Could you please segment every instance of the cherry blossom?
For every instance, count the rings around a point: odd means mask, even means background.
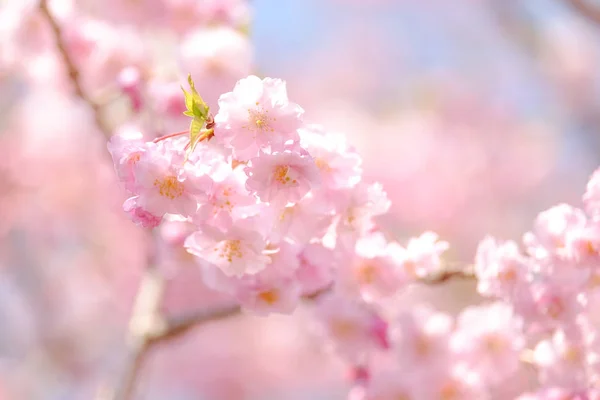
[[[318,187],[320,180],[314,160],[310,155],[287,150],[270,154],[262,154],[258,157],[251,159],[251,165],[245,168],[248,178],[245,186],[257,195],[262,201],[280,204],[294,203],[300,200],[313,188]]]
[[[262,80],[255,76],[250,76],[239,81],[231,92],[221,95],[219,102],[219,111],[215,118],[216,125],[215,132],[215,140],[232,149],[237,160],[247,160],[258,155],[259,150],[271,148],[278,151],[289,140],[295,141],[299,139],[298,130],[302,125],[303,108],[289,101],[285,82],[278,79],[266,78]]]

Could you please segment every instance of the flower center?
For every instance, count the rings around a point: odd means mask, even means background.
[[[598,255],[596,254],[598,253],[594,245],[591,241],[589,241],[589,240],[585,242],[585,249],[590,256]]]
[[[511,265],[506,268],[506,269],[499,271],[497,276],[500,281],[507,283],[516,281],[517,277],[516,266]]]
[[[583,358],[583,355],[580,349],[575,346],[571,345],[569,345],[565,350],[563,357],[564,357],[565,361],[566,361],[572,364],[576,364],[581,362]]]
[[[451,400],[458,399],[460,394],[458,389],[456,383],[451,381],[443,385],[440,391],[440,399],[443,400]]]
[[[413,278],[417,277],[417,265],[415,261],[409,259],[404,262],[404,269],[408,276]]]
[[[270,126],[271,122],[277,120],[268,115],[269,111],[265,110],[260,107],[255,108],[257,109],[248,109],[248,124],[242,127],[254,132],[258,131],[261,132],[272,132],[275,130]],[[258,102],[255,104],[258,106]]]
[[[273,305],[274,304],[279,300],[279,296],[278,292],[274,289],[264,291],[259,294],[258,297],[263,301],[269,305]]]
[[[316,158],[315,161],[316,166],[321,170],[326,171],[330,171],[331,169],[331,168],[327,162],[322,158]]]
[[[558,298],[552,298],[543,309],[544,313],[549,316],[553,319],[557,319],[563,314],[564,310],[564,306],[560,299]]]
[[[226,258],[230,264],[233,260],[235,258],[241,259],[243,257],[243,253],[241,247],[241,240],[226,240],[220,250],[219,256],[222,258]],[[219,250],[216,247],[215,250]]]
[[[502,352],[506,348],[506,344],[503,339],[496,335],[491,334],[486,337],[483,340],[484,347],[492,354],[498,354]]]
[[[130,165],[134,165],[140,160],[141,156],[141,152],[137,152],[130,154],[127,158],[127,163]]]
[[[288,175],[290,171],[290,169],[288,166],[280,165],[275,168],[274,173],[273,175],[275,180],[281,184],[295,183],[298,182],[294,179],[291,179]]]
[[[160,195],[168,198],[172,200],[179,197],[183,195],[184,190],[184,186],[182,182],[178,181],[177,177],[173,176],[168,176],[161,180],[157,178],[154,182],[154,186],[158,188]]]
[[[362,263],[357,270],[357,277],[359,282],[363,284],[372,284],[376,280],[377,274],[377,268],[370,264],[366,263]]]
[[[351,321],[342,319],[334,319],[330,324],[330,330],[334,337],[341,339],[347,339],[353,337],[357,332],[357,328],[355,324]]]
[[[431,352],[432,348],[432,345],[429,339],[423,334],[418,334],[416,338],[415,337],[415,342],[414,344],[416,352],[420,357],[424,358],[429,356]]]

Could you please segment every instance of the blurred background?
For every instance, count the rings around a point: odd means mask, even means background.
[[[118,184],[106,146],[106,138],[118,131],[141,130],[149,139],[188,128],[180,87],[190,72],[202,94],[214,108],[219,95],[230,90],[238,79],[252,73],[286,79],[290,98],[306,109],[306,119],[348,136],[363,157],[367,179],[381,181],[393,202],[391,214],[379,222],[402,243],[426,230],[434,230],[451,243],[450,258],[459,263],[471,263],[477,243],[486,233],[518,241],[538,212],[563,201],[578,205],[588,177],[600,163],[600,28],[572,7],[569,0],[188,0],[50,0],[47,4],[64,46],[58,49],[53,28],[35,0],[0,0],[0,321],[0,399],[93,399],[99,388],[115,379],[123,368],[127,322],[150,244],[144,232],[128,221],[121,207],[125,194]],[[311,331],[306,310],[300,309],[293,317],[240,317],[200,327],[185,337],[154,350],[143,367],[138,394],[139,399],[206,400],[344,399],[348,388],[344,364],[325,350]],[[161,231],[160,265],[170,280],[163,309],[173,313],[205,307],[223,300],[202,286],[199,273],[179,245],[186,232],[181,226],[165,226]],[[434,293],[418,288],[405,295],[406,304],[430,300],[451,309],[472,300],[472,287],[463,284]],[[65,66],[65,52],[78,72],[79,90],[73,84],[75,73]]]

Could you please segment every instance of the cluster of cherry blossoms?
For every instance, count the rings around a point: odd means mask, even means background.
[[[365,335],[359,336],[358,311],[349,318],[354,324],[336,322],[329,330],[338,349],[355,368],[353,376],[356,386],[351,395],[352,399],[384,400],[399,399],[475,399],[561,400],[600,399],[600,321],[596,312],[600,297],[600,169],[591,178],[584,199],[585,211],[563,203],[539,214],[532,231],[524,235],[522,248],[514,241],[500,241],[488,236],[479,244],[473,272],[479,294],[488,301],[483,304],[466,308],[456,318],[421,305],[388,318],[385,331],[378,331],[380,340],[367,341]],[[335,318],[351,315],[337,312]]]
[[[194,227],[181,243],[202,272],[205,285],[230,296],[246,311],[261,315],[293,312],[304,297],[315,298],[315,314],[322,339],[351,366],[354,387],[349,398],[367,400],[419,399],[600,399],[600,344],[597,333],[600,320],[592,313],[600,299],[600,204],[600,171],[591,178],[585,198],[585,211],[563,204],[539,214],[532,231],[524,236],[522,250],[517,243],[485,238],[479,246],[473,270],[449,271],[441,258],[449,246],[430,231],[402,245],[385,237],[376,221],[391,205],[381,185],[362,180],[361,158],[342,138],[303,121],[303,109],[288,99],[285,81],[250,76],[237,82],[232,92],[221,95],[214,116],[190,80],[191,93],[185,92],[186,113],[192,120],[189,131],[166,135],[149,141],[137,130],[126,130],[111,138],[108,146],[121,182],[130,195],[122,207],[136,224],[152,229],[164,222],[185,223]],[[477,290],[488,302],[467,308],[455,317],[421,304],[401,313],[390,313],[389,301],[410,284],[428,282],[453,273],[477,280]]]
[[[184,245],[203,271],[205,283],[216,290],[232,295],[246,309],[261,313],[293,311],[301,298],[330,287],[335,280],[335,291],[370,302],[395,293],[407,282],[439,269],[439,255],[447,248],[432,232],[413,240],[406,249],[394,242],[388,242],[378,228],[373,218],[388,211],[390,203],[380,184],[370,184],[361,180],[361,159],[342,137],[326,133],[321,127],[305,124],[302,119],[303,109],[288,100],[285,83],[281,80],[251,76],[239,81],[231,92],[220,96],[218,114],[212,116],[192,85],[192,91],[197,97],[188,104],[194,119],[191,127],[192,137],[183,132],[146,142],[138,131],[114,136],[108,145],[119,177],[132,196],[124,202],[124,209],[137,224],[151,228],[158,226],[163,220],[187,221],[195,226],[195,231],[186,238]]]
[[[491,397],[529,399],[600,399],[600,348],[597,333],[598,320],[592,312],[600,300],[598,267],[600,258],[600,171],[591,180],[585,198],[586,212],[563,204],[540,214],[531,233],[525,234],[522,251],[515,242],[500,242],[488,236],[479,246],[473,271],[454,271],[477,280],[479,294],[491,301],[465,309],[456,318],[423,305],[392,315],[384,305],[410,283],[426,282],[449,273],[441,258],[449,246],[430,231],[404,245],[388,240],[379,229],[375,218],[386,213],[390,203],[380,184],[363,182],[360,157],[341,137],[326,132],[322,127],[303,123],[301,106],[289,101],[283,80],[250,76],[237,82],[232,92],[221,95],[217,114],[213,116],[190,80],[192,92],[186,93],[187,115],[193,117],[190,130],[146,141],[138,131],[113,136],[109,145],[118,176],[131,195],[122,206],[136,224],[152,229],[163,221],[184,222],[195,227],[182,243],[202,271],[205,285],[231,296],[247,311],[262,315],[293,312],[303,297],[316,297],[315,313],[322,339],[352,366],[354,387],[349,398],[370,400],[413,399],[486,399]],[[521,394],[540,386],[537,393]]]

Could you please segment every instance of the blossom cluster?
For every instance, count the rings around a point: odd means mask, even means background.
[[[124,202],[124,209],[137,224],[153,229],[164,220],[186,221],[196,228],[183,242],[187,251],[195,256],[207,285],[236,299],[246,309],[261,314],[293,311],[301,298],[330,287],[335,280],[335,291],[368,303],[394,294],[407,282],[440,269],[440,254],[447,248],[432,232],[410,242],[406,248],[395,242],[387,240],[377,227],[375,218],[388,210],[390,203],[380,184],[363,182],[361,175],[361,159],[342,137],[326,132],[322,127],[304,123],[302,108],[288,99],[286,84],[282,80],[249,76],[236,84],[232,92],[221,95],[217,115],[207,115],[206,127],[198,134],[200,138],[193,146],[187,131],[146,142],[140,132],[122,132],[111,139],[109,146],[119,178],[132,196]]]
[[[408,285],[433,279],[449,272],[441,257],[449,245],[429,231],[403,245],[388,239],[378,226],[376,218],[386,213],[391,204],[380,184],[363,181],[360,156],[340,136],[326,132],[323,127],[303,122],[303,108],[289,100],[283,80],[250,76],[239,81],[231,92],[220,95],[218,112],[213,116],[201,98],[186,94],[190,116],[195,117],[190,130],[147,141],[139,131],[127,131],[113,137],[109,145],[118,176],[131,196],[122,205],[132,220],[143,227],[156,228],[163,221],[186,223],[194,228],[181,242],[200,269],[206,285],[233,298],[247,311],[261,315],[293,312],[303,297],[317,297],[315,313],[323,340],[352,366],[355,389],[350,393],[353,399],[379,400],[396,399],[485,399],[500,393],[501,398],[514,398],[528,389],[524,376],[537,377],[540,392],[521,395],[520,399],[574,398],[596,398],[600,369],[596,319],[591,311],[598,300],[600,244],[600,171],[591,179],[585,197],[586,211],[562,204],[540,214],[532,231],[524,236],[522,251],[515,242],[485,238],[479,246],[473,271],[458,271],[477,280],[477,290],[489,302],[465,309],[456,318],[423,305],[392,315],[384,305]]]
[[[473,271],[478,293],[486,300],[483,304],[466,308],[456,318],[426,306],[418,306],[388,318],[383,347],[366,349],[364,340],[362,358],[356,358],[356,335],[360,325],[358,317],[353,317],[352,330],[347,323],[342,331],[335,324],[329,336],[344,356],[355,366],[353,376],[356,385],[350,399],[386,400],[397,399],[515,399],[523,400],[570,399],[600,399],[600,373],[599,320],[595,312],[599,297],[600,229],[600,168],[590,179],[584,198],[584,210],[565,204],[559,204],[539,214],[532,230],[524,235],[522,246],[512,241],[500,241],[489,236],[480,242]]]

